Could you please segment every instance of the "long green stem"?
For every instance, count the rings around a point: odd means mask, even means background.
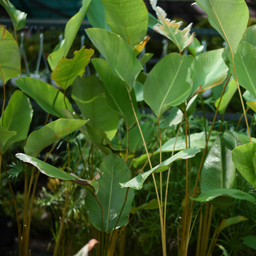
[[[166,256],[167,255],[165,243],[163,239],[164,237],[163,232],[164,234],[163,216],[161,204],[158,191],[156,182],[154,173],[152,173],[152,176],[155,188],[158,203],[160,219],[161,231],[162,242],[163,256]],[[152,165],[148,151],[147,147],[142,130],[141,129],[138,118],[136,114],[130,92],[127,89],[129,97],[134,115],[140,132],[143,143],[147,156],[150,167],[152,170]]]

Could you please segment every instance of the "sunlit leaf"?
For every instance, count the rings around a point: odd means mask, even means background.
[[[246,102],[246,103],[256,114],[256,101],[252,101],[254,102]]]
[[[64,37],[63,41],[58,44],[55,48],[53,53],[49,54],[48,58],[48,62],[52,70],[54,70],[61,59],[61,58],[66,56],[74,40],[83,20],[90,4],[92,0],[83,0],[82,2],[82,6],[78,13],[76,14],[67,22],[64,33]]]
[[[90,61],[91,56],[93,55],[94,51],[93,49],[85,49],[85,47],[84,46],[81,50],[77,51],[74,52],[74,56],[75,55],[73,59],[68,59],[64,57],[60,60],[57,66],[54,70],[51,77],[54,81],[55,80],[56,84],[64,89],[67,89],[73,82],[77,76],[82,76],[85,70],[85,68]]]
[[[159,23],[154,26],[153,29],[157,32],[163,35],[175,43],[181,53],[187,46],[193,42],[194,33],[190,36],[190,32],[192,25],[192,23],[182,30],[180,30],[180,26],[182,25],[182,22],[176,22],[175,20],[171,21],[170,19],[166,18],[167,16],[166,12],[160,7],[156,5],[157,1],[155,0],[150,0],[151,5],[152,7],[155,11],[157,15]]]
[[[143,41],[138,44],[134,46],[133,51],[134,49],[135,56],[138,56],[142,51],[143,50],[150,39],[149,35],[148,37],[147,35],[143,40]]]
[[[133,47],[141,42],[146,35],[148,27],[148,13],[147,9],[143,0],[128,0],[130,1],[122,0],[101,0],[105,8],[105,13],[106,21],[110,27],[113,32],[121,36],[127,43]]]
[[[11,78],[14,77],[18,76],[20,72],[20,54],[18,45],[16,41],[3,25],[0,25],[0,78],[4,84]]]
[[[152,58],[154,54],[150,53],[147,53],[143,55],[140,61],[141,65],[143,65],[143,66]]]
[[[48,124],[40,129],[35,131],[30,134],[27,140],[26,144],[24,148],[25,153],[28,155],[36,157],[41,151],[41,150],[57,141],[62,138],[78,129],[82,126],[87,122],[87,120],[69,119],[63,119],[61,118]]]
[[[84,180],[72,173],[68,173],[47,163],[40,160],[34,157],[32,157],[28,155],[20,153],[19,153],[15,155],[15,156],[22,161],[26,163],[28,163],[34,166],[42,173],[50,177],[57,178],[63,180],[71,181],[80,185],[81,186],[85,187],[89,192],[93,194],[97,194],[99,187],[98,183],[95,181]]]
[[[27,14],[16,9],[14,5],[8,0],[0,0],[0,4],[3,6],[10,17],[12,21],[14,27],[16,31],[17,31],[23,28],[26,24],[26,20]]]

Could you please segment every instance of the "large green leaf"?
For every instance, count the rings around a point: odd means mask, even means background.
[[[125,120],[127,122],[128,128],[132,127],[136,121],[132,108],[129,96],[124,82],[115,75],[108,64],[104,59],[93,59],[92,62],[103,83],[105,91],[107,102],[109,106],[119,113]],[[136,104],[136,100],[133,96],[133,102],[135,109],[138,109]]]
[[[9,139],[15,135],[16,135],[16,131],[9,131],[6,129],[0,124],[0,150],[3,150],[4,146]]]
[[[244,244],[249,247],[255,250],[256,250],[256,236],[247,236],[242,238],[243,242],[243,244]]]
[[[235,55],[235,63],[236,73],[238,80],[239,84],[246,89],[256,98],[256,73],[254,68],[256,64],[256,47],[248,43],[241,43],[238,48],[237,52]],[[233,76],[234,78],[235,76],[233,66],[234,65],[230,64],[230,69]]]
[[[18,90],[14,92],[14,93],[9,101],[8,105],[5,110],[0,120],[0,125],[4,128],[9,131],[15,131],[17,135],[10,137],[3,148],[3,153],[7,150],[10,145],[16,142],[21,141],[26,139],[29,129],[32,118],[33,112],[32,107],[30,103],[30,100],[20,91]]]
[[[254,46],[256,46],[256,26],[254,25],[249,27],[248,27],[245,32],[244,34],[241,42],[246,42],[252,44]]]
[[[136,79],[140,72],[143,68],[142,66],[135,56],[132,48],[119,36],[115,34],[99,28],[91,28],[86,30],[87,35],[94,45],[105,59],[107,60],[111,68],[115,75],[125,82],[127,87],[130,92],[134,85]]]
[[[82,126],[87,122],[87,120],[71,119],[62,119],[62,118],[48,124],[40,129],[35,131],[30,134],[27,140],[26,144],[24,148],[25,153],[28,155],[36,157],[41,151],[41,150],[62,138],[78,129]]]
[[[187,48],[190,53],[195,57],[203,52],[204,48],[204,45],[201,45],[201,44],[197,38],[195,37],[194,36],[193,41]]]
[[[0,4],[4,7],[11,19],[14,27],[16,31],[17,31],[23,28],[26,24],[26,18],[27,14],[16,9],[14,5],[8,0],[0,0]]]
[[[104,159],[100,166],[100,173],[99,171],[100,178],[97,180],[99,184],[99,191],[97,197],[102,206],[103,210],[103,217],[104,231],[108,233],[112,231],[115,227],[123,226],[127,224],[131,206],[134,196],[134,191],[132,190],[129,191],[125,205],[121,214],[121,210],[125,201],[127,189],[120,189],[119,183],[131,178],[131,173],[126,163],[123,159],[117,157],[111,154]],[[101,208],[95,197],[88,193],[85,201],[86,205],[86,208],[88,212],[88,216],[93,226],[102,231],[102,219]],[[118,217],[119,219],[118,223],[117,223]]]
[[[136,152],[143,142],[141,136],[138,126],[135,127],[128,131],[129,137],[129,150],[132,152]],[[147,142],[153,139],[154,137],[154,128],[150,122],[146,122],[142,124],[141,123],[141,128],[145,141]],[[127,134],[124,139],[126,145],[127,141]]]
[[[159,208],[157,199],[153,199],[153,200],[138,207],[131,207],[131,213],[134,214],[139,211],[143,209],[147,209],[149,210],[153,209],[157,209]]]
[[[20,54],[18,45],[16,41],[3,25],[0,25],[0,78],[4,84],[11,78],[14,77],[18,76],[20,71]]]
[[[16,80],[16,82],[19,88],[36,101],[43,110],[55,116],[65,118],[65,114],[64,116],[63,111],[67,106],[67,109],[73,112],[73,109],[71,104],[67,98],[65,97],[63,93],[52,86],[44,82],[34,78],[28,77],[23,77],[25,78],[20,78]]]
[[[233,1],[229,0],[196,0],[197,4],[207,13],[210,24],[217,30],[222,37],[227,43],[232,52],[235,53],[240,42],[246,29],[249,17],[249,13],[248,8],[244,0],[237,0]]]
[[[64,37],[63,41],[58,44],[55,48],[53,53],[51,53],[48,57],[48,62],[52,70],[54,70],[61,59],[61,58],[66,56],[74,40],[83,20],[90,4],[92,0],[83,0],[82,2],[82,6],[78,13],[76,14],[67,22],[64,33]]]
[[[64,89],[67,89],[74,81],[77,76],[82,76],[85,70],[85,68],[90,61],[91,56],[93,55],[94,51],[93,49],[85,49],[85,47],[84,47],[78,51],[74,51],[74,58],[72,59],[68,59],[64,57],[60,60],[57,66],[54,70],[51,77],[56,83],[58,85]]]
[[[104,6],[101,1],[102,0],[92,0],[87,13],[88,20],[92,27],[95,27],[104,29],[109,30],[109,27],[107,23],[106,22],[104,7]]]
[[[120,183],[121,187],[129,187],[133,189],[139,190],[142,189],[144,183],[147,178],[153,173],[163,172],[169,169],[169,168],[173,163],[174,162],[178,160],[191,158],[195,156],[196,154],[200,152],[200,149],[196,148],[190,148],[179,152],[161,163],[150,170],[141,174],[140,174],[134,178],[124,183]]]
[[[223,134],[219,134],[213,144],[205,160],[201,174],[201,192],[205,192],[210,190],[222,188],[237,188],[236,175],[236,169],[232,161],[232,151],[237,145],[237,140],[230,132],[226,132]]]
[[[199,93],[222,83],[225,79],[227,75],[228,69],[228,68],[225,64],[222,58],[223,49],[217,49],[219,50],[214,50],[203,53],[198,55],[195,59],[194,73],[193,88],[191,94],[193,94],[199,87],[200,85]]]
[[[174,42],[179,49],[181,53],[187,46],[193,42],[193,38],[194,34],[190,35],[189,33],[191,29],[192,25],[192,23],[182,30],[178,30],[182,24],[182,22],[170,21],[170,19],[166,18],[167,14],[166,13],[162,8],[158,6],[158,8],[156,5],[157,1],[155,0],[150,0],[151,5],[152,7],[155,11],[157,15],[159,23],[154,26],[153,29],[157,32],[163,35]]]
[[[227,88],[221,100],[221,102],[218,110],[220,114],[223,114],[225,111],[229,103],[233,97],[235,93],[237,90],[237,85],[235,81],[236,80],[232,80],[228,83]],[[216,109],[219,104],[220,98],[215,101],[215,108],[216,106]]]
[[[180,55],[176,53],[173,53],[168,55],[159,61],[154,67],[151,71],[146,80],[144,87],[144,99],[154,112],[156,116],[161,117],[162,114],[172,106],[178,105],[185,101],[190,94],[192,88],[193,80],[193,72],[194,60],[192,56]]]
[[[68,173],[51,165],[36,158],[25,154],[19,153],[15,155],[17,158],[26,163],[28,163],[34,166],[42,173],[50,177],[57,178],[63,180],[71,181],[80,185],[84,187],[93,194],[97,194],[99,186],[97,182],[95,181],[84,180],[72,173]]]
[[[252,143],[245,144],[237,147],[233,150],[232,157],[234,163],[236,168],[247,181],[252,185],[256,187],[256,143],[250,142]]]
[[[105,8],[106,21],[110,27],[113,32],[121,36],[127,43],[133,47],[142,41],[146,35],[148,27],[148,12],[143,0],[128,0],[130,1],[122,0],[101,0]]]
[[[101,82],[96,76],[93,75],[88,77],[84,78],[77,77],[73,84],[72,97],[75,101],[82,113],[84,119],[89,119],[87,124],[93,128],[100,129],[104,131],[109,139],[111,141],[116,133],[118,125],[119,118],[118,113],[111,108],[107,103],[104,91],[104,88]]]
[[[232,199],[246,200],[253,203],[255,202],[255,198],[251,195],[243,191],[237,189],[221,188],[219,189],[217,189],[206,191],[202,193],[196,198],[191,198],[192,200],[203,203],[212,201],[213,200],[219,197],[228,197]]]
[[[186,144],[185,135],[183,136],[179,136],[176,142],[176,137],[174,137],[169,140],[165,143],[163,144],[162,148],[162,152],[172,152],[175,144],[175,148],[174,151],[178,151],[186,149]],[[194,148],[195,147],[202,149],[205,148],[205,132],[201,132],[199,133],[195,133],[190,135],[190,147]],[[148,155],[144,154],[139,157],[135,159],[134,158],[133,165],[134,167],[138,167],[138,166],[143,163],[147,160],[147,156]],[[208,147],[210,147],[213,143],[216,138],[217,134],[217,132],[213,131],[211,135],[210,139],[208,143]],[[159,154],[161,149],[157,149],[154,153],[154,155]]]

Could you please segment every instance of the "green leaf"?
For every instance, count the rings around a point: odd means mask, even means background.
[[[236,175],[236,170],[234,165],[232,161],[232,151],[237,145],[237,140],[230,132],[226,132],[223,134],[219,134],[213,144],[205,160],[201,174],[201,191],[202,193],[210,190],[222,188],[237,188]]]
[[[17,90],[16,90],[10,99],[10,100],[0,120],[0,125],[4,128],[9,131],[15,131],[17,135],[10,137],[3,148],[3,154],[7,150],[10,145],[16,142],[21,141],[26,139],[29,129],[32,118],[33,112],[32,105],[31,107],[30,101],[21,91]]]
[[[84,119],[89,119],[87,124],[93,128],[100,129],[104,131],[109,139],[111,141],[116,133],[118,125],[119,119],[117,112],[112,109],[107,103],[104,91],[104,88],[101,82],[96,76],[93,75],[88,77],[84,78],[77,77],[73,84],[72,93],[72,97],[75,101],[82,113]]]
[[[99,184],[99,191],[97,197],[102,206],[103,210],[103,217],[104,231],[108,233],[112,231],[116,227],[125,226],[127,224],[131,206],[134,196],[134,191],[130,190],[128,193],[127,199],[119,220],[116,226],[116,223],[119,217],[122,208],[125,201],[127,189],[120,189],[119,183],[131,178],[131,173],[124,160],[115,156],[111,154],[104,159],[100,166],[100,173],[99,171],[100,178],[97,180]],[[102,221],[101,208],[95,197],[88,193],[85,202],[88,213],[88,216],[93,226],[102,231]]]
[[[139,102],[144,101],[143,93],[144,85],[141,83],[137,81],[136,81],[134,86],[134,90],[136,98],[136,101]]]
[[[21,66],[20,65],[20,54],[18,45],[16,41],[13,37],[6,29],[3,25],[0,25],[0,78],[4,84],[11,78],[19,75]]]
[[[53,53],[49,54],[48,58],[48,62],[52,70],[54,70],[58,64],[58,63],[61,59],[61,58],[66,56],[72,44],[81,25],[89,6],[91,2],[91,0],[83,0],[82,2],[82,6],[78,13],[76,14],[67,22],[64,33],[64,37],[63,41],[58,44],[55,48]]]
[[[57,120],[52,122],[48,124],[40,129],[35,131],[30,134],[27,140],[27,142],[24,148],[25,153],[28,155],[36,157],[41,151],[41,150],[57,141],[62,138],[78,129],[82,126],[87,122],[86,120],[66,119],[59,119]]]
[[[203,53],[199,55],[195,58],[195,62],[194,75],[193,86],[191,94],[193,94],[200,86],[200,88],[197,93],[200,93],[208,89],[216,86],[222,83],[225,79],[227,75],[228,69],[228,68],[225,64],[222,58],[223,49],[217,49],[219,50],[214,50]]]
[[[243,244],[244,244],[249,247],[255,250],[256,250],[256,236],[247,236],[242,238],[243,242]]]
[[[154,26],[153,29],[157,32],[163,35],[175,43],[175,44],[179,49],[180,54],[187,46],[193,42],[193,39],[194,33],[191,35],[189,34],[192,26],[191,22],[187,27],[182,30],[178,30],[182,24],[182,22],[170,21],[170,19],[166,18],[167,15],[165,11],[161,8],[156,6],[156,0],[150,0],[151,5],[152,7],[155,11],[157,15],[159,23]]]
[[[157,63],[151,71],[148,76],[145,83],[144,88],[144,98],[145,102],[149,105],[157,117],[161,117],[162,114],[172,106],[178,105],[185,101],[190,94],[192,88],[193,80],[193,71],[194,61],[192,56],[180,55],[176,53],[173,53],[166,56]]]
[[[223,96],[218,110],[220,114],[224,114],[225,111],[227,107],[234,95],[237,90],[237,85],[235,81],[236,80],[232,80],[228,83],[227,88]],[[218,104],[219,106],[220,97],[219,99],[215,101],[215,106],[217,109]]]
[[[252,102],[246,102],[246,103],[256,114],[256,102],[254,101]]]
[[[137,126],[129,130],[129,149],[130,151],[135,153],[142,144],[143,143],[140,132],[138,126]],[[150,122],[147,122],[140,125],[144,138],[146,142],[152,140],[154,137],[154,128]],[[124,139],[125,143],[126,146],[127,144],[127,134]]]
[[[0,0],[0,4],[3,6],[10,17],[12,21],[14,27],[16,31],[17,31],[23,28],[26,24],[26,20],[27,14],[16,9],[14,5],[8,0]]]
[[[141,65],[143,66],[144,65],[152,58],[154,54],[152,53],[147,53],[143,55],[140,61]]]
[[[249,11],[247,6],[244,0],[238,0],[234,1],[226,0],[196,0],[197,4],[205,11],[208,16],[209,21],[212,27],[217,30],[222,37],[227,43],[232,52],[235,53],[240,42],[246,29],[249,17]]]
[[[227,227],[238,223],[243,221],[247,221],[248,219],[243,216],[234,216],[236,217],[232,217],[227,219],[222,220],[221,224],[220,224],[218,232],[220,232]]]
[[[250,92],[246,90],[243,94],[243,98],[247,101],[256,101],[256,99]]]
[[[203,203],[212,201],[213,200],[218,197],[229,197],[233,199],[246,200],[253,203],[255,202],[255,198],[251,195],[243,191],[237,189],[221,188],[220,189],[216,189],[203,192],[196,198],[193,198],[191,197],[192,200]]]
[[[90,61],[91,56],[93,55],[94,51],[93,49],[85,49],[85,47],[84,47],[78,51],[74,51],[74,58],[72,59],[68,59],[64,57],[60,60],[57,66],[54,70],[51,77],[56,83],[57,85],[61,87],[65,90],[72,84],[77,76],[82,76],[85,71],[85,68]]]
[[[203,44],[202,46],[201,44],[197,38],[195,37],[194,36],[193,41],[187,48],[190,53],[195,57],[203,52],[204,48]]]
[[[115,34],[99,28],[91,28],[86,30],[87,35],[94,45],[109,64],[112,70],[116,76],[126,83],[128,90],[131,91],[134,85],[136,79],[140,72],[143,68],[140,63],[135,56],[132,48],[119,36]],[[112,54],[114,50],[115,54]]]
[[[4,150],[3,149],[6,143],[9,139],[17,134],[17,132],[15,131],[9,131],[6,129],[0,124],[0,150]]]
[[[19,153],[15,155],[17,158],[26,163],[28,163],[34,166],[42,173],[50,177],[57,178],[63,180],[71,181],[80,185],[86,188],[89,192],[93,194],[97,194],[99,186],[97,182],[96,181],[92,181],[84,180],[75,175],[76,174],[70,173],[70,174],[47,163],[40,160],[34,157],[25,154]]]
[[[122,188],[127,187],[138,190],[142,189],[144,183],[147,178],[153,173],[163,172],[169,169],[169,168],[173,163],[174,162],[178,160],[191,158],[195,156],[196,154],[200,152],[200,149],[196,148],[190,148],[179,152],[171,157],[164,161],[160,164],[156,166],[152,169],[139,175],[132,179],[124,183],[120,183],[120,184]]]
[[[111,30],[106,22],[104,7],[104,6],[101,1],[102,0],[92,0],[87,13],[88,20],[92,27],[103,28],[101,29]]]
[[[149,17],[148,22],[148,27],[152,29],[153,29],[154,26],[158,23],[158,19],[150,13],[148,13]]]
[[[186,149],[186,143],[185,136],[179,136],[177,140],[176,145],[175,143],[176,139],[176,137],[172,138],[162,145],[162,152],[172,152],[175,144],[175,148],[174,152],[175,151],[178,151]],[[195,133],[190,135],[190,147],[194,148],[195,147],[203,149],[205,148],[205,134],[206,133],[203,132],[199,133]],[[139,157],[135,159],[134,158],[133,165],[135,168],[146,161],[147,160],[147,156],[148,155],[144,154]],[[215,139],[216,139],[217,134],[218,133],[213,131],[211,135],[210,139],[208,143],[208,147],[210,147]],[[154,153],[153,155],[159,154],[161,149],[157,149]]]
[[[254,67],[256,64],[256,47],[248,43],[243,43],[239,45],[237,52],[235,55],[235,65],[237,77],[239,84],[246,89],[256,98],[256,73]],[[234,78],[234,71],[233,66],[234,65],[230,64],[230,69],[233,76]]]
[[[63,110],[67,108],[69,110],[74,113],[74,111],[71,104],[67,98],[66,96],[65,98],[63,93],[52,86],[44,82],[34,78],[28,77],[24,77],[16,80],[16,82],[19,88],[36,101],[41,108],[48,113],[58,117],[62,117],[65,118],[65,115],[63,114]]]
[[[254,46],[256,46],[256,25],[255,25],[248,27],[245,32],[244,34],[241,42],[246,42],[252,44]]]
[[[154,199],[149,202],[141,205],[142,206],[136,207],[131,207],[131,213],[134,214],[139,211],[143,209],[147,209],[150,210],[154,209],[158,209],[158,203],[157,199]]]
[[[256,171],[255,167],[253,163],[253,157],[255,156],[256,152],[256,143],[250,142],[252,143],[245,144],[237,147],[233,150],[232,157],[234,163],[236,168],[241,174],[251,185],[256,186]]]
[[[127,43],[133,47],[142,41],[146,35],[148,27],[148,12],[146,6],[142,0],[128,0],[130,1],[122,0],[101,0],[105,8],[106,21],[110,27],[113,32],[121,36]]]
[[[217,246],[222,250],[223,254],[223,256],[229,256],[229,255],[227,251],[222,245],[216,244],[216,246]]]
[[[103,83],[105,91],[107,102],[109,106],[119,113],[125,120],[127,122],[128,128],[131,128],[136,122],[127,89],[125,83],[114,74],[106,61],[102,59],[93,59],[92,62]],[[133,102],[135,109],[138,109],[136,105],[135,106],[136,100],[133,96]]]

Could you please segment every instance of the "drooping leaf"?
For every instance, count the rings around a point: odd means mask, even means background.
[[[134,196],[134,191],[129,189],[126,202],[121,214],[121,211],[121,210],[125,201],[126,195],[127,190],[120,188],[119,183],[131,178],[131,173],[126,163],[123,159],[117,157],[112,154],[104,159],[100,166],[100,173],[99,171],[100,178],[97,180],[99,184],[99,191],[97,197],[102,206],[103,210],[103,217],[104,231],[108,233],[112,231],[115,227],[123,226],[127,224],[131,206]],[[95,197],[88,193],[85,201],[86,205],[86,208],[88,212],[88,216],[93,226],[102,231],[102,219],[101,208]],[[119,219],[120,212],[121,215]],[[117,225],[116,224],[119,217]]]
[[[17,158],[26,163],[28,163],[34,166],[42,173],[50,177],[57,178],[63,180],[71,181],[80,185],[81,186],[85,187],[89,192],[93,194],[97,194],[99,187],[98,182],[94,181],[84,180],[72,173],[68,173],[47,163],[40,160],[34,157],[25,154],[19,153],[15,155]]]
[[[237,52],[235,55],[235,62],[236,74],[238,79],[239,85],[240,85],[246,89],[256,98],[256,73],[254,67],[256,64],[256,47],[248,43],[243,43],[239,45]],[[230,64],[230,69],[233,76],[234,77],[235,77],[234,73],[233,64]]]
[[[132,108],[129,96],[126,87],[125,83],[114,74],[111,69],[107,62],[103,59],[93,59],[92,62],[103,83],[105,91],[107,102],[109,106],[119,113],[126,121],[129,129],[133,126],[136,121]],[[133,103],[134,107],[138,110],[136,103],[136,100],[133,96]]]
[[[138,207],[131,207],[131,213],[134,214],[139,211],[143,209],[147,209],[150,210],[154,209],[158,209],[158,203],[157,199],[153,199],[153,200]]]
[[[4,112],[0,120],[0,125],[4,128],[9,131],[15,131],[16,135],[10,137],[5,144],[3,148],[3,153],[5,153],[9,146],[14,143],[19,141],[26,140],[32,118],[33,112],[32,105],[31,107],[30,101],[21,91],[17,90],[16,90],[10,99],[7,107],[6,107]]]
[[[10,17],[12,21],[14,27],[16,31],[17,31],[23,28],[26,24],[26,20],[27,14],[16,9],[14,5],[8,0],[0,0],[0,4],[3,6]]]
[[[237,140],[230,132],[226,132],[223,134],[219,134],[213,144],[206,158],[202,169],[201,176],[201,191],[202,193],[210,190],[222,188],[237,188],[236,175],[236,170],[234,165],[232,161],[232,150],[238,145]]]
[[[141,136],[138,126],[135,127],[128,131],[129,137],[129,150],[132,152],[136,152],[143,142]],[[146,122],[142,124],[141,123],[141,128],[145,141],[147,142],[153,139],[154,137],[154,128],[150,122]],[[127,134],[124,139],[126,146],[127,140]]]
[[[222,250],[223,254],[223,256],[229,256],[228,252],[227,251],[224,246],[220,245],[221,244],[216,244],[216,246],[217,246]]]
[[[49,54],[48,58],[48,62],[52,70],[54,70],[61,59],[61,58],[66,56],[72,44],[79,29],[91,2],[91,0],[83,0],[82,2],[82,6],[79,11],[78,13],[77,13],[67,22],[64,33],[64,37],[63,41],[58,44],[55,48],[53,53]]]
[[[256,148],[256,143],[250,142],[252,143],[245,144],[237,147],[233,150],[232,157],[234,163],[236,168],[241,174],[251,185],[256,186],[256,167],[254,163],[255,163]]]
[[[143,0],[131,0],[127,1],[123,0],[101,0],[105,8],[105,13],[106,21],[110,27],[113,32],[121,36],[127,43],[133,47],[138,44],[143,40],[146,35],[148,26],[148,12]]]
[[[78,129],[82,126],[87,122],[87,120],[71,119],[62,119],[62,118],[48,124],[40,129],[35,131],[30,134],[25,145],[24,150],[26,154],[35,157],[41,152],[41,150],[57,141],[62,138]]]
[[[216,86],[222,83],[225,79],[227,75],[228,69],[228,68],[225,64],[222,58],[223,49],[220,49],[216,50],[209,51],[202,53],[195,58],[194,74],[193,87],[191,94],[193,94],[198,89],[197,93],[200,93],[208,89]]]
[[[235,216],[237,217],[233,217],[226,219],[223,220],[220,225],[219,228],[218,232],[220,232],[227,227],[232,225],[235,224],[236,224],[243,221],[247,221],[248,219],[243,216]]]
[[[180,55],[176,53],[173,53],[166,56],[157,63],[151,71],[148,76],[145,83],[144,88],[144,98],[145,102],[149,105],[157,117],[161,117],[163,113],[167,110],[172,106],[175,106],[180,104],[187,99],[191,92],[193,81],[193,73],[194,61],[192,56]]]
[[[156,6],[157,1],[155,0],[150,0],[151,5],[152,7],[155,11],[157,15],[159,23],[154,26],[153,29],[157,32],[163,35],[175,43],[175,45],[179,48],[179,52],[182,52],[187,46],[193,42],[193,38],[194,34],[190,35],[190,31],[192,26],[192,23],[182,30],[179,29],[182,24],[182,22],[176,22],[175,20],[171,21],[170,19],[166,18],[167,16],[166,12],[161,8],[158,6]]]
[[[191,197],[192,200],[203,203],[212,201],[213,200],[218,197],[229,197],[232,199],[246,200],[253,203],[255,202],[255,198],[251,195],[243,191],[237,189],[221,188],[219,189],[217,189],[206,191],[200,194],[197,198],[193,198]]]
[[[62,117],[65,118],[65,114],[64,116],[63,111],[66,108],[72,112],[74,111],[71,104],[61,91],[58,90],[54,87],[44,82],[34,78],[28,77],[24,77],[16,80],[16,82],[19,88],[36,101],[41,108],[48,113],[58,117]]]
[[[77,76],[82,76],[85,70],[85,68],[90,61],[91,56],[93,55],[94,51],[93,49],[85,49],[85,47],[84,47],[78,51],[74,51],[74,58],[72,59],[68,59],[64,57],[60,60],[57,66],[54,70],[51,77],[56,83],[56,84],[64,89],[67,89],[74,81]]]
[[[6,129],[0,124],[0,150],[4,150],[3,149],[6,143],[9,139],[15,135],[16,135],[16,131],[9,131]]]
[[[145,36],[145,37],[139,44],[135,45],[133,49],[136,57],[137,56],[143,51],[141,50],[143,50],[150,39],[150,38],[149,36]]]
[[[256,250],[256,236],[247,236],[242,238],[243,242],[243,244],[244,244],[249,247],[255,250]]]
[[[93,128],[100,129],[104,131],[107,135],[107,137],[111,140],[114,136],[117,130],[119,118],[118,113],[111,108],[107,103],[104,91],[104,88],[101,82],[96,76],[93,75],[88,77],[84,78],[77,77],[73,84],[72,97],[75,101],[79,108],[82,113],[84,119],[89,120],[87,124]]]
[[[237,85],[235,81],[236,80],[232,80],[228,83],[227,88],[223,96],[218,110],[220,114],[223,114],[225,111],[227,107],[234,95],[237,90]],[[219,99],[215,101],[215,106],[217,109],[218,104],[219,106],[220,97]]]
[[[120,183],[120,184],[122,188],[127,187],[129,187],[133,189],[138,190],[142,189],[144,183],[147,178],[153,173],[163,172],[169,169],[169,168],[173,163],[174,162],[178,160],[191,158],[195,156],[196,154],[200,152],[200,149],[196,148],[190,148],[179,152],[161,163],[150,170],[141,174],[140,174],[132,179],[124,183]]]
[[[125,82],[127,87],[130,92],[134,85],[136,79],[140,72],[143,68],[140,63],[135,56],[132,48],[119,36],[115,34],[102,29],[96,28],[91,28],[86,30],[87,35],[94,45],[109,64],[111,68],[115,75]],[[113,55],[113,48],[115,53]]]
[[[248,8],[244,0],[238,0],[234,1],[226,0],[196,0],[196,3],[207,13],[209,21],[213,28],[217,30],[222,37],[227,43],[232,52],[235,53],[240,42],[246,29],[249,17],[249,13]]]
[[[18,45],[16,41],[3,25],[0,25],[0,80],[5,84],[10,78],[18,76],[20,71],[20,54]]]
[[[185,136],[179,136],[177,140],[176,145],[175,143],[176,139],[176,137],[172,138],[162,145],[162,152],[172,152],[175,144],[175,148],[174,152],[175,151],[178,151],[186,149],[186,143]],[[195,133],[190,135],[190,145],[191,149],[196,147],[201,149],[205,148],[205,135],[204,131],[199,133]],[[135,168],[146,161],[147,160],[147,156],[148,155],[144,154],[139,157],[135,159],[134,158],[133,165]],[[217,134],[218,133],[213,131],[211,135],[210,139],[208,143],[208,147],[210,147],[213,143],[216,138]],[[159,154],[161,149],[157,149],[154,153],[153,155]]]
[[[106,22],[104,7],[104,6],[101,1],[102,0],[92,0],[87,13],[88,20],[92,27],[103,28],[101,29],[111,30]]]

